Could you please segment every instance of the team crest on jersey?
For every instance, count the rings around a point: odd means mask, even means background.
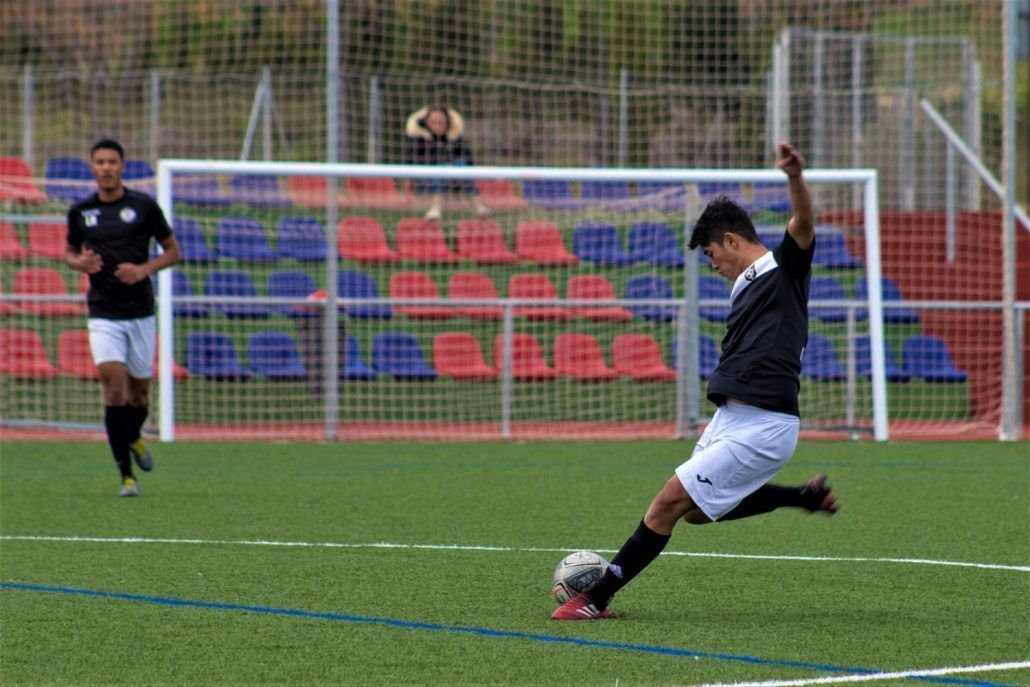
[[[757,271],[754,265],[752,265],[746,270],[745,275],[745,279],[749,282],[754,281],[757,276]]]
[[[94,227],[98,226],[98,223],[101,212],[99,209],[92,209],[81,212],[84,224],[87,227]]]
[[[119,213],[119,216],[122,221],[127,224],[130,224],[136,220],[137,215],[134,209],[130,207],[123,207]]]

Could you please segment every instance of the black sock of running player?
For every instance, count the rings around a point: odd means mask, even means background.
[[[119,470],[123,478],[133,476],[131,465],[129,431],[131,423],[130,406],[105,406],[105,414],[104,418],[106,431],[111,450]]]
[[[653,561],[665,547],[671,536],[655,533],[642,520],[635,531],[627,540],[613,559],[608,569],[597,584],[589,593],[594,604],[601,608],[605,607],[613,595],[627,584]]]
[[[781,507],[807,507],[807,502],[803,494],[802,487],[794,487],[766,484],[748,496],[735,508],[721,518],[719,522],[744,518],[769,512]]]
[[[135,406],[130,404],[129,408],[131,419],[129,426],[130,432],[129,441],[130,445],[141,437],[142,428],[149,414],[149,409],[148,405]]]

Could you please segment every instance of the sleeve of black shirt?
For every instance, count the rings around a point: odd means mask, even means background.
[[[78,248],[82,246],[84,238],[78,219],[79,212],[76,207],[72,207],[68,212],[67,217],[67,243],[72,246]]]
[[[794,278],[801,279],[805,277],[810,273],[815,247],[815,238],[810,246],[806,249],[801,249],[787,230],[779,246],[774,251],[774,258],[781,269]]]
[[[149,224],[152,234],[157,241],[163,241],[172,235],[172,231],[160,206],[155,202],[151,200],[151,220]]]

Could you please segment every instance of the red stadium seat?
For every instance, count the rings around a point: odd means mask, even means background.
[[[14,294],[21,295],[38,295],[69,296],[64,279],[59,272],[50,268],[24,268],[15,273]],[[85,312],[85,305],[75,302],[23,302],[19,303],[20,311],[47,316],[79,315]]]
[[[39,379],[55,378],[59,375],[58,370],[51,365],[47,357],[42,341],[37,333],[25,330],[6,330],[0,330],[0,374],[18,378]]]
[[[413,206],[413,199],[406,194],[402,195],[398,190],[393,178],[348,178],[347,183],[347,203],[351,206],[385,209],[405,209]]]
[[[508,296],[513,299],[536,299],[557,300],[557,293],[554,285],[548,277],[538,274],[516,274],[509,279]],[[568,309],[556,306],[517,306],[515,310],[515,315],[537,320],[566,320],[572,317]]]
[[[317,208],[324,208],[327,203],[328,180],[324,177],[290,176],[288,180],[289,197],[293,204],[304,207]],[[339,207],[345,207],[349,205],[345,191],[345,185],[342,179],[337,179],[337,195]]]
[[[85,379],[99,379],[99,373],[93,360],[90,347],[88,330],[67,330],[58,335],[57,346],[57,353],[58,367],[63,373]]]
[[[539,220],[519,222],[516,228],[515,245],[515,251],[519,258],[543,265],[572,265],[578,263],[579,259],[576,255],[568,252],[563,241],[558,227],[549,221]]]
[[[397,252],[400,257],[429,263],[452,263],[461,260],[447,246],[442,230],[439,225],[427,221],[418,217],[409,217],[399,220],[397,227]]]
[[[498,294],[494,283],[490,277],[484,274],[465,272],[456,272],[451,275],[448,282],[448,297],[457,300],[498,300]],[[503,318],[503,309],[499,306],[461,306],[455,309],[455,314],[478,320],[497,320]]]
[[[619,376],[617,372],[607,367],[597,340],[591,334],[565,333],[557,336],[554,342],[554,350],[555,368],[558,374],[575,378],[584,381],[606,381],[615,379]]]
[[[478,339],[466,332],[440,333],[434,338],[433,349],[434,367],[441,373],[459,380],[480,381],[489,381],[498,378],[498,371],[486,364]]]
[[[341,257],[366,262],[387,263],[396,262],[401,258],[388,246],[381,224],[373,218],[361,216],[355,216],[342,219],[338,225],[338,252]]]
[[[660,381],[675,380],[676,372],[665,365],[662,360],[660,347],[651,336],[644,334],[622,334],[615,337],[612,343],[612,357],[613,367],[619,375],[631,377],[639,381]]]
[[[17,305],[13,303],[5,301],[0,301],[0,316],[12,315],[20,310]],[[2,283],[0,283],[0,295],[3,295],[3,290]]]
[[[476,185],[483,203],[493,210],[523,210],[528,208],[528,203],[523,199],[517,196],[513,185],[509,180],[487,179],[477,179]]]
[[[509,250],[505,242],[501,228],[496,222],[489,220],[469,220],[461,220],[457,226],[457,251],[460,256],[466,259],[475,261],[481,264],[509,264],[518,262],[519,258]]]
[[[6,259],[19,260],[26,257],[27,252],[20,242],[16,231],[13,225],[5,222],[0,222],[0,259]]]
[[[65,224],[42,223],[30,223],[28,230],[28,249],[30,254],[54,260],[63,260],[67,243],[67,228]]]
[[[616,300],[616,295],[612,285],[604,276],[594,275],[579,275],[569,278],[567,285],[567,299]],[[579,306],[572,309],[572,316],[581,317],[594,321],[623,321],[632,319],[632,313],[624,308],[616,306],[588,307]]]
[[[533,335],[522,333],[512,333],[511,367],[512,378],[519,381],[537,381],[552,380],[556,378],[557,374],[555,370],[547,365],[541,345]],[[493,347],[494,365],[498,372],[503,372],[503,348],[504,338],[502,333],[495,337]]]
[[[429,275],[421,272],[396,272],[391,276],[389,288],[390,298],[407,299],[439,299],[440,297],[435,283]],[[446,319],[451,317],[454,311],[448,307],[440,306],[426,306],[394,305],[394,312],[416,319]]]
[[[8,201],[16,203],[38,204],[47,201],[46,194],[35,185],[30,168],[21,158],[13,157],[0,157],[0,201]]]

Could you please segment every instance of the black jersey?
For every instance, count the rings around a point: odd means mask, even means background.
[[[765,254],[737,278],[731,294],[731,310],[727,320],[727,332],[722,342],[720,360],[708,383],[708,399],[720,406],[730,398],[764,409],[799,416],[798,395],[800,388],[801,359],[808,340],[808,302],[811,266],[815,243],[803,251],[787,231],[783,240],[771,253]]]
[[[68,213],[68,243],[77,249],[84,246],[99,254],[102,260],[102,271],[91,275],[88,299],[90,317],[109,319],[133,319],[154,315],[154,298],[151,280],[147,278],[131,285],[122,282],[114,275],[119,263],[143,264],[149,260],[151,238],[162,241],[171,236],[172,232],[161,209],[150,196],[126,188],[124,195],[115,202],[102,202],[96,194],[72,206]]]

